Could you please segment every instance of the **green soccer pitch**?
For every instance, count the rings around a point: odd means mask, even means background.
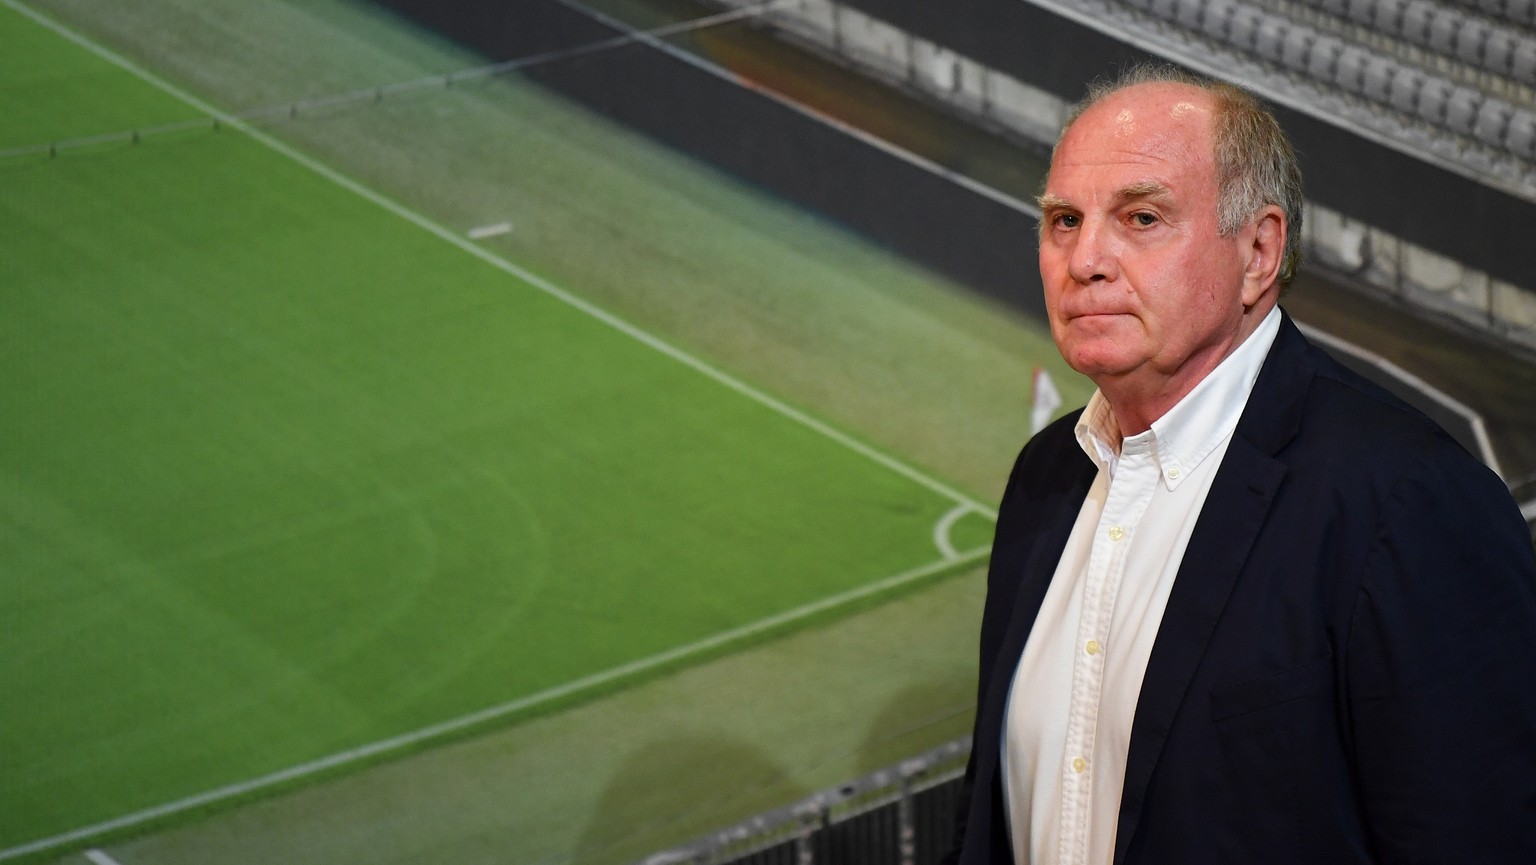
[[[1021,405],[996,422],[985,385],[944,386],[947,373],[1014,349],[1021,357],[991,374],[1021,392],[1039,331],[1006,346],[1023,328],[970,298],[923,311],[928,275],[883,282],[886,309],[855,293],[871,273],[829,279],[826,261],[901,270],[835,232],[794,250],[775,242],[802,218],[735,209],[740,224],[713,222],[719,246],[700,252],[831,287],[822,312],[870,314],[878,327],[841,346],[816,316],[788,325],[762,313],[787,297],[719,295],[720,316],[698,323],[716,276],[685,285],[657,261],[649,284],[647,245],[607,235],[601,212],[616,188],[637,208],[683,190],[671,213],[687,233],[689,188],[748,203],[753,194],[637,143],[628,186],[591,184],[592,171],[612,171],[613,137],[571,137],[600,125],[538,93],[457,95],[404,104],[388,114],[261,130],[220,114],[215,100],[264,97],[198,82],[199,96],[103,46],[103,34],[152,55],[121,20],[90,36],[61,20],[90,4],[57,3],[53,19],[9,0],[0,6],[0,126],[1,376],[9,399],[0,419],[0,861],[47,857],[215,815],[237,805],[606,700],[631,687],[837,618],[982,562],[990,528],[990,479],[1018,442]],[[533,211],[434,197],[452,184],[393,165],[371,123],[428,136],[450,100],[468,100],[459,128],[535,108],[554,149],[535,173],[561,203]],[[329,3],[275,4],[262,26],[291,27],[293,9],[318,16],[359,43],[332,88],[464,60],[415,46],[392,23]],[[905,423],[900,395],[856,395],[874,378],[906,366],[961,428],[978,417],[998,427],[970,446],[932,417]],[[135,128],[150,133],[51,150],[31,146]],[[908,339],[906,360],[869,350],[895,336]],[[512,213],[501,230],[472,231],[490,213]],[[944,448],[987,452],[944,463]],[[841,351],[859,359],[821,375]]]

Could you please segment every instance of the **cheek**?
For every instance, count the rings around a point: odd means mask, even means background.
[[[1042,281],[1046,288],[1047,294],[1051,292],[1053,284],[1066,275],[1066,257],[1049,245],[1043,244],[1038,254],[1038,268]]]

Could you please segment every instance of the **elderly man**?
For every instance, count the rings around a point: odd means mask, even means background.
[[[1001,506],[982,627],[979,705],[957,843],[961,865],[1013,862],[1037,865],[1419,863],[1536,864],[1536,565],[1526,528],[1500,480],[1424,417],[1313,349],[1276,303],[1296,267],[1302,199],[1297,162],[1276,120],[1243,91],[1163,70],[1140,70],[1091,94],[1059,139],[1042,197],[1039,258],[1052,333],[1065,359],[1099,388],[1084,410],[1040,432],[1020,454]]]

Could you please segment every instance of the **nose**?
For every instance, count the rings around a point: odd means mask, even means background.
[[[1115,280],[1118,275],[1118,262],[1109,232],[1103,221],[1084,217],[1076,233],[1068,263],[1068,272],[1072,279],[1081,284]]]

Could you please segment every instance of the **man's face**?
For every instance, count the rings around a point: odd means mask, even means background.
[[[1217,183],[1211,137],[1213,105],[1205,92],[1183,85],[1147,83],[1111,95],[1079,117],[1058,146],[1041,200],[1043,211],[1039,260],[1053,337],[1067,362],[1108,391],[1112,385],[1129,394],[1184,394],[1229,353],[1243,337],[1245,243],[1251,246],[1250,230],[1223,238],[1217,229]]]

